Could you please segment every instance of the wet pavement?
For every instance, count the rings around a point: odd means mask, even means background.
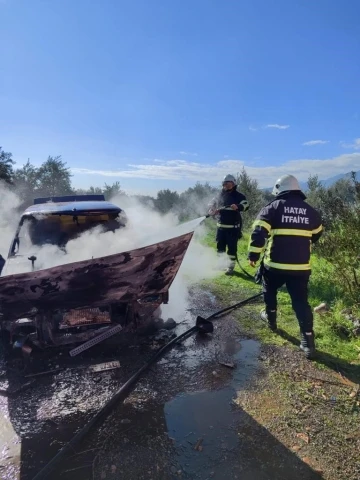
[[[214,335],[202,336],[196,335],[177,345],[147,371],[124,403],[115,408],[61,464],[48,478],[59,480],[123,479],[127,480],[218,479],[265,480],[276,479],[310,480],[321,478],[232,401],[238,390],[251,388],[251,380],[262,372],[257,359],[262,351],[259,343],[243,336],[231,318],[227,316],[214,322]],[[5,480],[30,480],[99,409],[137,369],[147,361],[160,345],[158,341],[150,341],[146,338],[129,347],[120,345],[106,354],[100,345],[72,360],[66,354],[49,356],[46,368],[60,371],[47,375],[22,378],[2,362],[0,366],[0,442],[0,479]],[[215,298],[206,292],[198,291],[193,294],[193,308],[187,312],[186,318],[175,330],[177,335],[194,324],[197,314],[206,316],[218,309]],[[89,365],[115,359],[120,361],[120,368],[100,373],[90,372]],[[34,362],[34,372],[42,368]]]

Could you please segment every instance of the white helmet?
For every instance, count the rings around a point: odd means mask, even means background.
[[[225,176],[222,183],[223,185],[226,182],[230,182],[234,183],[235,186],[236,184],[236,180],[234,176],[230,174],[229,174]]]
[[[297,179],[292,175],[287,174],[282,176],[277,180],[275,185],[272,191],[272,194],[276,196],[277,195],[283,192],[288,191],[301,191],[301,189]]]

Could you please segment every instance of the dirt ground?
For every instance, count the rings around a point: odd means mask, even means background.
[[[243,332],[234,317],[227,316],[214,322],[215,334],[204,337],[196,335],[179,344],[146,372],[128,398],[88,435],[48,478],[54,480],[123,479],[170,480],[175,479],[310,480],[323,478],[329,480],[354,480],[360,478],[360,462],[359,395],[358,386],[329,371],[321,371],[293,348],[263,346]],[[4,480],[30,480],[156,350],[165,340],[143,338],[129,347],[122,345],[107,351],[99,349],[71,361],[66,354],[49,357],[45,363],[34,367],[56,370],[50,374],[24,378],[16,373],[16,365],[2,362],[0,368],[0,428],[2,445],[0,455],[0,478]],[[193,325],[197,314],[206,316],[218,309],[217,300],[206,291],[194,291],[193,304],[184,321],[175,330],[176,335]],[[99,373],[89,371],[89,365],[115,359],[120,360],[120,368]]]
[[[262,364],[262,373],[254,382],[251,389],[239,391],[236,402],[239,407],[245,409],[249,415],[262,425],[284,445],[327,480],[356,480],[360,478],[360,406],[359,385],[330,370],[319,370],[314,363],[306,361],[301,353],[292,348],[263,346],[259,359]]]

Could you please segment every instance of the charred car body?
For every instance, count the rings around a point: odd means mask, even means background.
[[[46,245],[53,245],[58,247],[66,253],[66,246],[69,241],[78,237],[83,233],[97,227],[101,227],[102,231],[114,231],[126,225],[127,221],[125,212],[117,206],[105,200],[103,195],[79,195],[77,196],[70,196],[35,199],[33,205],[26,209],[21,218],[9,251],[7,260],[2,271],[2,275],[8,275],[16,273],[40,269],[42,265],[38,265],[36,256],[32,254],[34,249],[38,249]]]
[[[192,232],[155,244],[129,251],[103,257],[59,265],[51,268],[42,268],[32,250],[45,245],[55,245],[64,251],[65,256],[68,242],[85,232],[100,226],[103,232],[114,231],[123,228],[125,235],[127,220],[125,212],[117,206],[104,200],[104,196],[77,196],[40,199],[36,199],[33,206],[29,207],[22,216],[0,278],[0,321],[2,334],[9,343],[24,348],[58,346],[76,344],[91,345],[97,343],[97,339],[105,338],[120,331],[133,331],[144,325],[155,315],[161,304],[168,302],[168,291],[177,273],[192,237]]]

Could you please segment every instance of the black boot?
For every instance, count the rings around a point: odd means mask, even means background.
[[[230,276],[232,276],[234,273],[234,268],[230,266],[230,267],[227,268],[225,272],[225,275]]]
[[[305,333],[301,332],[301,338],[300,349],[304,352],[307,359],[311,359],[314,358],[315,354],[315,340],[314,333],[313,331],[311,332],[307,332]]]
[[[225,275],[232,276],[234,272],[235,266],[235,261],[231,260],[229,266],[225,272]]]
[[[277,312],[275,311],[270,311],[263,310],[260,314],[261,319],[266,322],[270,330],[275,331],[277,330],[277,321],[276,323],[277,316]]]

